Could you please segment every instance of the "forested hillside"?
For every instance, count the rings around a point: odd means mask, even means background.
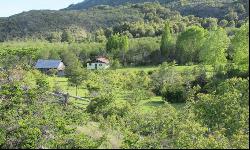
[[[100,5],[106,5],[113,6],[117,6],[132,3],[130,4],[135,4],[149,2],[158,2],[163,5],[170,7],[187,6],[191,7],[203,4],[208,5],[210,5],[210,7],[216,7],[220,6],[224,4],[228,4],[233,2],[237,0],[114,0],[86,0],[80,3],[71,5],[67,8],[65,9],[72,10],[77,10],[86,9]]]
[[[80,41],[93,38],[87,33],[95,33],[98,29],[103,28],[107,32],[113,31],[115,26],[119,26],[126,23],[133,27],[129,31],[134,37],[139,36],[156,36],[161,33],[163,26],[164,20],[168,19],[178,27],[189,26],[189,22],[195,23],[204,27],[208,26],[209,23],[215,23],[219,24],[221,22],[222,25],[235,26],[239,27],[248,17],[249,9],[247,0],[229,0],[203,1],[205,0],[197,1],[186,0],[178,1],[158,1],[161,3],[139,3],[142,2],[148,2],[147,0],[139,1],[129,1],[125,0],[121,1],[99,1],[91,0],[70,6],[66,9],[58,11],[44,10],[24,12],[7,18],[0,18],[0,41],[24,38],[35,39],[33,38],[44,39],[48,39],[56,34],[56,36],[60,35],[64,30],[68,30],[72,34]],[[140,31],[134,31],[136,30],[141,30],[141,32],[148,32],[148,34],[138,35]],[[138,27],[138,24],[141,24],[145,27]],[[76,33],[76,30],[81,31],[80,33]],[[130,3],[138,3],[136,4],[128,4]],[[138,32],[136,33],[131,33],[132,32]]]

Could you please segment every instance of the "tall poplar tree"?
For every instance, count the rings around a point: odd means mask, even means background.
[[[161,54],[163,57],[164,58],[171,60],[172,60],[175,52],[174,51],[173,42],[173,38],[172,36],[170,26],[168,21],[165,25],[164,30],[162,35],[161,44],[160,51],[161,49]]]

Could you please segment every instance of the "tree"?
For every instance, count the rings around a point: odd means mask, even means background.
[[[48,40],[52,43],[59,42],[61,42],[62,39],[61,34],[62,33],[56,32],[52,32]]]
[[[168,21],[165,25],[164,30],[162,35],[161,44],[161,48],[160,46],[161,51],[161,55],[162,54],[164,58],[172,60],[174,55],[173,40],[173,39],[170,28],[169,23]]]
[[[239,131],[244,131],[244,134],[248,134],[248,130],[249,126],[248,122],[249,114],[249,81],[245,79],[237,78],[233,78],[225,81],[219,84],[217,88],[209,94],[198,94],[198,100],[192,103],[192,108],[197,118],[202,124],[207,126],[213,131],[217,130],[226,129],[227,136],[231,136]]]
[[[97,140],[78,133],[74,128],[66,127],[68,125],[79,125],[88,121],[88,114],[87,114],[71,105],[69,105],[65,108],[57,102],[54,101],[57,100],[45,91],[41,92],[41,88],[44,88],[49,84],[44,82],[39,72],[30,71],[32,72],[25,72],[33,76],[35,78],[26,78],[29,80],[27,88],[24,89],[23,80],[17,80],[11,83],[6,83],[0,84],[0,97],[1,101],[0,108],[0,114],[1,118],[0,123],[0,149],[33,149],[46,148],[50,149],[63,148],[69,149],[80,148],[98,148],[106,138],[102,138]],[[28,85],[31,82],[35,82],[33,86]]]
[[[108,39],[107,45],[106,43],[106,48],[108,52],[116,56],[117,57],[120,53],[122,56],[122,60],[124,65],[126,62],[126,60],[125,55],[128,50],[129,45],[129,41],[127,36],[123,35],[116,34],[112,36]]]
[[[208,36],[204,43],[204,44],[199,54],[199,57],[200,61],[206,64],[214,65],[218,64],[222,64],[227,62],[226,56],[226,52],[229,46],[230,41],[225,30],[221,28],[219,28],[216,30],[210,31]]]
[[[95,39],[96,41],[101,43],[106,41],[106,38],[104,30],[102,28],[98,30],[95,32]]]
[[[248,65],[249,63],[249,23],[248,23],[244,25],[236,32],[236,33],[233,39],[232,38],[233,55],[233,62],[239,65],[243,65],[241,64]]]
[[[57,51],[55,50],[51,50],[50,49],[49,54],[50,52],[49,59],[60,59],[60,57]]]
[[[61,56],[63,60],[63,61],[67,67],[65,68],[69,69],[70,67],[74,67],[75,64],[78,64],[78,58],[74,52],[73,54],[73,52],[68,50],[64,50],[63,52],[62,50]],[[67,71],[66,69],[66,73],[67,75]]]
[[[229,27],[234,28],[235,26],[235,22],[236,21],[233,20],[229,21],[228,26]]]
[[[80,65],[78,61],[75,65],[74,63],[74,66],[66,66],[70,69],[67,70],[68,74],[67,73],[68,79],[69,84],[75,86],[76,90],[76,96],[78,96],[78,88],[81,84],[82,86],[83,81],[85,80],[87,75],[86,73],[87,72],[83,70]]]
[[[121,36],[120,39],[120,48],[122,52],[122,55],[123,65],[127,64],[126,63],[126,59],[125,55],[128,50],[129,44],[128,37],[126,36]]]
[[[213,18],[209,17],[211,18],[205,18],[203,23],[203,27],[206,28],[210,30],[212,29],[216,29],[217,28],[217,24],[218,20],[217,18]]]
[[[62,34],[62,37],[61,42],[66,42],[70,43],[74,42],[74,38],[70,32],[69,30],[64,30]]]
[[[115,59],[113,61],[112,59],[111,66],[112,69],[117,69],[121,67],[121,65],[119,61],[120,60]]]
[[[198,62],[198,55],[203,45],[205,40],[205,36],[207,35],[207,31],[204,28],[196,26],[192,26],[194,27],[191,27],[184,32],[179,35],[176,43],[177,47],[176,52],[176,58],[178,62],[178,63],[183,64],[190,62]]]
[[[238,20],[238,13],[234,11],[230,11],[226,16],[227,19],[231,21],[235,21]]]
[[[222,20],[217,24],[221,27],[226,27],[228,25],[228,21],[224,19]]]
[[[112,53],[114,53],[119,49],[120,45],[119,47],[120,43],[120,39],[118,34],[114,34],[116,35],[112,35],[108,40],[106,44],[106,46],[107,52]]]

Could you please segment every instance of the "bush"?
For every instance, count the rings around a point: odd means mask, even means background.
[[[123,117],[129,110],[130,112],[130,104],[129,106],[126,102],[125,105],[123,102],[122,104],[114,102],[114,97],[112,95],[108,94],[109,95],[103,95],[96,98],[92,100],[88,106],[87,107],[87,112],[97,115],[101,115],[105,118],[109,117],[107,116],[117,115]]]
[[[96,140],[90,138],[83,134],[69,134],[71,135],[66,135],[61,138],[63,139],[59,139],[55,141],[55,144],[54,144],[57,149],[97,149],[101,144],[104,139]]]
[[[118,69],[122,67],[122,66],[119,61],[119,60],[116,59],[112,61],[111,66],[112,69]]]
[[[58,73],[57,69],[51,69],[48,71],[48,75],[54,76]]]
[[[245,72],[240,69],[237,65],[233,64],[227,64],[226,67],[226,71],[227,69],[226,75],[228,78],[239,77],[245,78],[249,77],[249,71],[245,71]]]
[[[161,91],[162,97],[167,101],[173,103],[181,103],[185,102],[185,88],[182,86],[184,85],[176,84],[171,85],[166,83],[163,87]]]

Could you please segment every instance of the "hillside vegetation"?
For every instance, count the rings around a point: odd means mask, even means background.
[[[122,25],[126,22],[136,29],[138,24],[145,24],[144,28],[146,28],[149,32],[158,28],[159,31],[153,31],[157,33],[140,35],[141,36],[153,36],[159,34],[163,25],[164,20],[168,19],[179,28],[183,26],[188,26],[188,22],[196,23],[198,25],[207,26],[205,22],[214,22],[218,23],[223,20],[223,23],[230,26],[240,26],[248,17],[249,8],[247,0],[232,0],[226,1],[222,0],[210,1],[191,1],[187,0],[177,1],[158,1],[161,3],[139,3],[142,2],[149,2],[146,0],[140,1],[136,1],[137,4],[129,4],[126,2],[135,3],[135,1],[129,1],[125,0],[121,1],[98,1],[93,0],[80,3],[59,11],[41,10],[25,12],[6,18],[0,18],[0,41],[3,41],[24,38],[29,38],[47,39],[55,33],[60,35],[64,30],[68,30],[77,37],[80,41],[88,39],[89,40],[94,39],[88,33],[95,33],[98,29],[102,28],[108,33],[114,30],[115,27]],[[209,19],[212,21],[205,21],[209,17],[216,18],[216,21]],[[82,31],[76,35],[76,31]],[[125,3],[125,5],[120,5]]]

